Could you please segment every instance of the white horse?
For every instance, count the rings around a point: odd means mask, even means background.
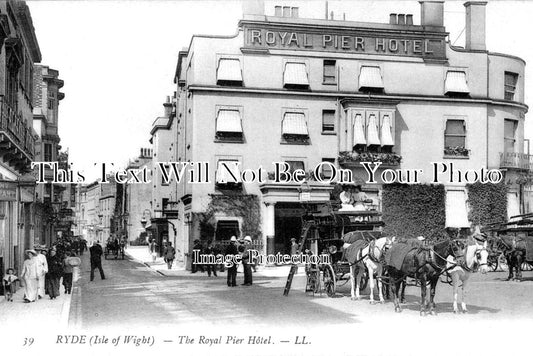
[[[466,289],[471,273],[475,272],[479,270],[483,274],[487,273],[489,269],[487,263],[488,254],[487,247],[487,242],[480,243],[475,239],[470,236],[467,240],[467,245],[464,254],[464,261],[460,258],[455,258],[451,255],[447,257],[447,268],[452,268],[447,272],[451,275],[454,297],[453,308],[455,313],[459,313],[458,304],[458,292],[460,286],[462,290],[461,305],[463,313],[467,313],[466,300]],[[460,281],[463,285],[459,285]]]
[[[360,250],[357,257],[359,261],[356,263],[350,266],[351,294],[352,300],[360,300],[360,284],[365,268],[367,269],[368,273],[370,288],[370,303],[374,305],[374,294],[375,282],[374,275],[376,275],[378,283],[379,299],[382,304],[384,301],[382,283],[381,279],[383,268],[381,261],[385,250],[391,246],[395,239],[395,237],[383,237],[373,241],[365,247]],[[357,269],[357,274],[355,277],[356,271]]]

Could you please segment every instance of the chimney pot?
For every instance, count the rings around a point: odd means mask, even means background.
[[[405,25],[405,14],[398,14],[398,25]]]
[[[293,18],[298,18],[299,16],[299,8],[297,7],[292,7],[291,10],[291,14]]]
[[[406,25],[413,25],[413,15],[411,14],[407,14],[406,17]]]
[[[283,17],[290,17],[291,8],[288,6],[283,6]]]
[[[389,24],[395,25],[396,23],[397,25],[397,14],[395,13],[391,13],[390,15]]]
[[[282,15],[282,7],[280,6],[275,6],[275,16],[277,17],[281,17]]]

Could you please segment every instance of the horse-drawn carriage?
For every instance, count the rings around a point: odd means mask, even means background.
[[[503,264],[507,265],[509,273],[508,280],[515,279],[520,279],[522,270],[530,270],[533,263],[533,213],[514,216],[506,223],[497,223],[490,225],[487,230],[490,234],[488,241],[491,253],[488,257],[492,257],[492,264],[498,266]],[[494,255],[497,259],[495,263]]]
[[[325,293],[330,297],[334,296],[338,287],[345,285],[350,279],[351,268],[359,268],[360,266],[349,260],[344,247],[356,241],[363,241],[367,243],[381,237],[381,228],[383,224],[380,213],[375,210],[351,211],[339,211],[331,202],[320,206],[316,205],[309,209],[303,219],[303,227],[300,242],[300,249],[309,255],[316,254],[327,258],[322,258],[323,263],[307,263],[305,267],[306,277],[306,292],[317,293]],[[366,270],[362,270],[359,285],[360,290],[366,289],[368,278]],[[291,269],[285,292],[287,295],[292,281],[292,277],[296,271]]]
[[[120,241],[117,239],[108,239],[104,250],[104,256],[107,261],[109,255],[109,257],[115,256],[115,259],[119,259],[119,258],[123,260],[125,256],[125,250],[124,252],[125,245],[124,241]]]

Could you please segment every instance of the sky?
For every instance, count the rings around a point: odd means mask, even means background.
[[[94,163],[113,162],[119,167],[124,167],[128,160],[138,157],[140,147],[149,147],[150,130],[154,120],[163,114],[163,103],[176,89],[173,81],[179,50],[189,45],[192,34],[232,35],[236,33],[238,20],[242,17],[242,1],[161,1],[153,0],[121,1],[30,1],[28,3],[42,54],[42,63],[58,70],[66,85],[62,89],[66,96],[59,104],[59,132],[63,149],[68,149],[73,168],[84,172],[88,179],[97,178]],[[533,62],[533,47],[531,43],[533,2],[521,1],[489,1],[487,8],[487,50],[515,55],[526,60],[526,104],[533,96],[533,73],[530,67]],[[329,10],[334,12],[334,18],[340,20],[345,16],[346,20],[387,23],[390,12],[414,14],[414,24],[420,24],[420,6],[418,1],[328,1]],[[444,21],[451,43],[464,46],[465,9],[462,1],[445,2]],[[273,14],[275,5],[291,5],[300,7],[300,18],[324,18],[325,1],[312,1],[265,1],[266,14]],[[533,140],[532,114],[526,114],[526,136]]]

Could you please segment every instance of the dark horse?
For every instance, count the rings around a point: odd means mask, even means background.
[[[507,280],[522,279],[522,273],[521,269],[522,263],[526,261],[526,246],[525,241],[511,236],[498,236],[488,240],[493,250],[502,251],[506,259],[509,273]]]
[[[439,280],[439,276],[446,270],[447,256],[456,252],[453,246],[452,240],[445,240],[443,241],[434,243],[432,247],[426,246],[421,246],[418,248],[411,248],[406,254],[401,251],[406,248],[401,244],[393,245],[389,251],[390,257],[386,268],[391,281],[395,307],[395,312],[402,312],[399,300],[401,282],[407,277],[414,278],[420,282],[421,290],[421,298],[420,315],[425,316],[427,312],[427,307],[429,303],[429,311],[431,315],[436,315],[434,299],[436,287]],[[430,286],[430,299],[428,304],[427,297],[427,285],[428,281]],[[400,258],[404,256],[403,262],[397,263],[391,263],[395,258]]]

